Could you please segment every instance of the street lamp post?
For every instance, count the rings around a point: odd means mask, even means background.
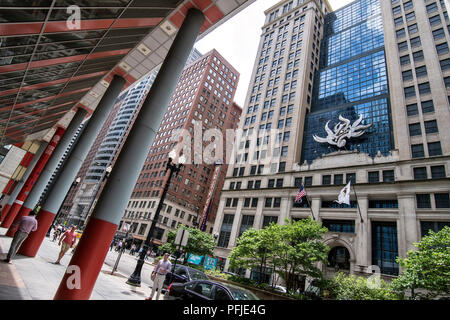
[[[177,174],[180,170],[183,165],[184,161],[184,155],[179,160],[179,165],[172,164],[172,157],[169,157],[166,167],[166,172],[170,169],[169,176],[167,180],[159,203],[157,208],[151,225],[150,230],[144,243],[142,252],[141,253],[135,269],[133,273],[129,278],[126,283],[133,286],[140,287],[141,279],[141,272],[144,262],[145,256],[150,245],[150,252],[152,251],[153,243],[153,235],[159,216],[161,210],[164,202],[165,197],[170,185],[171,180],[173,173]],[[174,156],[172,151],[168,156]]]
[[[59,218],[62,210],[62,206],[63,206],[72,188],[76,186],[80,183],[81,179],[80,177],[77,177],[75,181],[72,184],[63,201],[55,217],[52,222],[52,223],[46,234],[46,237],[50,237],[50,233],[54,226],[54,224]]]
[[[124,243],[120,249],[119,254],[117,258],[114,266],[112,270],[111,275],[115,275],[114,274],[118,267],[119,262],[123,253],[125,250],[125,246],[126,240],[128,240],[129,233],[132,227],[134,219],[134,216],[133,216],[130,222],[130,226],[127,229],[126,236],[125,234],[125,239]]]

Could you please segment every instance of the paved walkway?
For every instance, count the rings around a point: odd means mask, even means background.
[[[49,238],[45,238],[37,255],[33,258],[17,255],[13,261],[13,264],[8,264],[0,261],[0,300],[52,300],[55,294],[69,262],[72,256],[70,250],[61,261],[61,265],[56,265],[52,264],[56,259],[60,249],[56,242],[51,242]],[[151,292],[149,285],[151,285],[151,280],[143,280],[140,288],[131,287],[125,283],[129,275],[124,275],[117,271],[114,276],[110,274],[112,269],[110,262],[109,265],[104,264],[98,278],[90,299],[93,300],[142,300],[149,296]],[[12,238],[4,236],[8,229],[0,228],[0,260],[6,259],[6,254],[9,249]],[[136,262],[136,257],[132,257],[127,254],[124,254],[119,265],[126,264],[131,264]],[[150,263],[146,262],[142,275],[142,279],[148,277],[154,267]],[[118,254],[114,252],[109,252],[106,260],[110,261]],[[160,301],[164,297],[160,295]]]

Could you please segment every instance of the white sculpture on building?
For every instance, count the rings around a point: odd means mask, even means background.
[[[372,123],[365,125],[360,125],[363,119],[362,114],[351,126],[350,123],[351,121],[339,115],[340,122],[335,125],[333,131],[328,127],[330,120],[325,124],[325,129],[328,134],[327,138],[323,138],[313,135],[314,140],[320,143],[326,143],[337,146],[338,148],[342,148],[346,145],[347,139],[358,137],[364,134],[366,129],[372,126]]]

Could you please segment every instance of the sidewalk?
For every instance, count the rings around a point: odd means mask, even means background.
[[[60,248],[57,243],[51,242],[49,238],[45,238],[37,255],[33,258],[17,255],[11,264],[0,262],[0,300],[52,300],[58,288],[67,266],[70,261],[72,255],[70,250],[61,261],[61,265],[56,265],[52,264],[56,259]],[[142,283],[141,287],[137,288],[130,286],[125,283],[128,277],[116,272],[115,275],[110,275],[112,267],[105,264],[103,266],[89,300],[143,300],[150,295],[151,291],[148,285]],[[3,235],[8,231],[4,228],[0,228],[0,260],[5,259],[12,239]],[[161,295],[160,300],[164,297]]]

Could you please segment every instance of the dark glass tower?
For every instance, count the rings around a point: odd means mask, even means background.
[[[384,40],[382,19],[379,0],[362,0],[354,2],[343,8],[327,15],[325,21],[325,33],[322,42],[319,74],[315,76],[314,94],[311,112],[306,118],[305,131],[302,156],[302,161],[311,162],[322,155],[341,150],[359,150],[367,153],[374,157],[379,151],[385,156],[393,147],[391,136],[391,126],[389,104],[389,94],[384,47]],[[314,135],[324,138],[328,135],[325,129],[326,123],[330,121],[328,126],[333,131],[336,124],[340,123],[339,116],[346,118],[352,124],[362,115],[362,124],[373,124],[362,136],[346,140],[346,146],[340,147],[326,143],[320,143],[314,140]]]

